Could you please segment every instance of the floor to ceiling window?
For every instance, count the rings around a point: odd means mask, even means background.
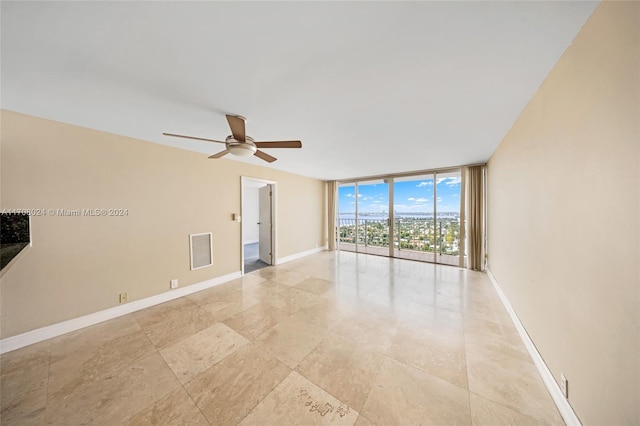
[[[339,249],[343,250],[382,255],[389,255],[389,186],[387,182],[382,180],[342,184],[338,185],[338,214],[337,233],[339,237]]]
[[[357,242],[356,251],[364,253],[383,255],[389,255],[389,184],[385,181],[381,180],[357,182],[357,199],[358,213]]]
[[[338,189],[338,221],[339,249],[416,260],[460,266],[462,214],[462,181],[460,168],[442,172],[436,171],[407,176],[392,176],[382,179],[340,183]]]
[[[351,184],[339,184],[337,193],[338,199],[337,206],[338,210],[336,232],[338,240],[337,248],[340,250],[352,251],[356,251],[356,219],[357,215],[356,210],[357,206],[356,201],[357,196],[355,183]]]
[[[394,256],[401,258],[435,262],[435,254],[436,242],[434,230],[434,175],[431,173],[422,175],[394,179]]]
[[[435,233],[436,243],[435,254],[437,263],[443,263],[453,265],[458,265],[460,252],[461,208],[461,174],[459,170],[458,171],[443,173],[436,173],[436,188],[434,192],[436,217],[435,224]]]

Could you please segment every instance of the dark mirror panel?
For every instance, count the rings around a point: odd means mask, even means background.
[[[0,257],[2,269],[21,251],[30,244],[30,223],[28,214],[12,213],[0,213]]]

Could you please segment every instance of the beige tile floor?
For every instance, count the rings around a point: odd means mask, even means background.
[[[2,425],[158,424],[165,425],[207,424],[278,425],[296,424],[375,425],[495,425],[564,424],[516,331],[485,274],[451,267],[344,252],[325,252],[276,267],[262,269],[232,282],[2,355],[0,376]]]

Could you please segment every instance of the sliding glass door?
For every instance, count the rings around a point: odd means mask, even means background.
[[[461,169],[455,169],[443,172],[436,171],[407,176],[402,176],[340,184],[338,188],[338,223],[339,249],[344,250],[460,266],[460,256],[462,216],[461,211],[462,186]]]
[[[339,236],[339,248],[342,250],[389,256],[389,186],[387,182],[382,180],[343,184],[338,185],[338,215],[337,232]]]
[[[357,246],[356,251],[364,253],[381,255],[385,256],[389,256],[389,185],[387,181],[383,180],[376,180],[374,181],[365,181],[357,183],[357,209],[358,215],[357,238]]]
[[[436,244],[435,248],[436,262],[457,266],[459,265],[460,245],[461,213],[461,175],[460,171],[455,171],[446,173],[436,173],[436,184],[434,193],[435,203],[435,234]]]
[[[357,196],[355,183],[349,184],[338,184],[338,199],[337,206],[338,208],[336,232],[338,236],[338,249],[348,251],[356,251],[356,207],[356,200]]]
[[[435,262],[436,242],[434,230],[434,175],[432,173],[422,175],[398,178],[394,179],[394,233],[394,257],[432,262]]]

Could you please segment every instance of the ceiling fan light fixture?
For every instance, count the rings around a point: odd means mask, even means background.
[[[227,149],[234,155],[242,157],[245,157],[254,155],[257,149],[254,145],[249,144],[245,143],[240,143],[238,144],[228,144]]]
[[[246,135],[245,128],[246,117],[234,115],[226,115],[227,120],[233,134],[226,137],[225,142],[212,139],[169,133],[163,133],[163,135],[225,144],[226,149],[207,157],[213,159],[218,159],[223,157],[229,153],[236,156],[247,157],[255,155],[260,159],[265,161],[271,163],[278,159],[257,148],[301,148],[302,144],[300,140],[277,141],[265,141],[257,142],[251,137]]]

